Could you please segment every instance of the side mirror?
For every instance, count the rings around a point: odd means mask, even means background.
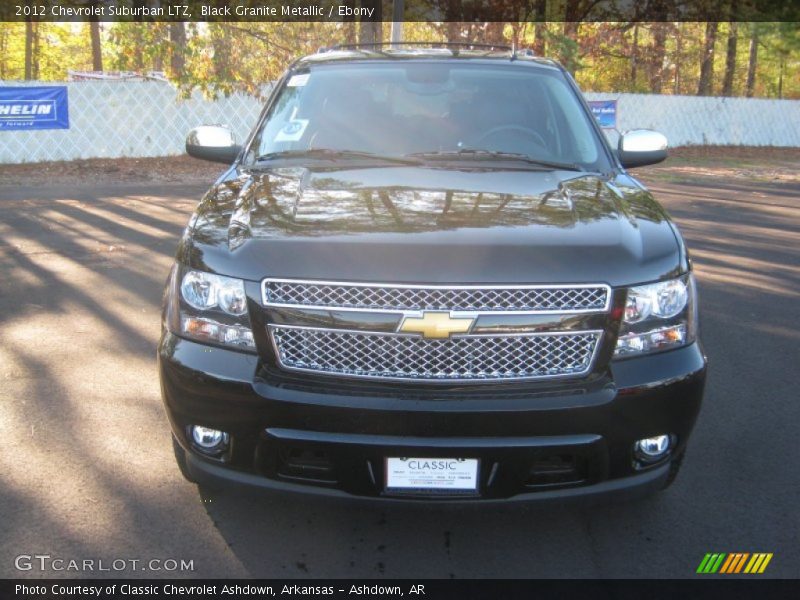
[[[227,127],[214,125],[204,125],[192,129],[187,136],[185,146],[187,154],[199,159],[223,163],[229,165],[236,159],[242,147],[237,145],[232,132]]]
[[[655,131],[642,129],[627,131],[619,138],[617,153],[622,166],[626,168],[632,168],[659,163],[666,159],[668,142],[664,135]]]

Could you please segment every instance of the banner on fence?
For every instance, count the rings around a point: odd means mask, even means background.
[[[0,86],[0,130],[24,130],[69,129],[68,96],[66,86]]]
[[[597,120],[601,128],[616,129],[617,101],[615,100],[604,100],[602,101],[589,101],[588,103],[593,114]]]

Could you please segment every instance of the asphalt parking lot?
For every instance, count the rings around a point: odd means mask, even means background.
[[[181,478],[173,460],[167,422],[161,405],[155,361],[161,293],[178,237],[208,181],[130,181],[95,184],[73,177],[67,185],[15,183],[0,172],[0,573],[0,577],[113,576],[274,577],[692,577],[705,552],[773,552],[765,577],[800,577],[800,449],[797,432],[800,410],[800,178],[764,180],[742,176],[704,176],[690,181],[679,172],[646,180],[678,222],[691,250],[699,279],[703,341],[711,363],[707,395],[680,478],[669,491],[641,502],[589,508],[571,507],[464,509],[375,507],[261,495],[204,495]],[[44,555],[65,560],[128,561],[122,571],[86,571],[17,570],[18,555]],[[191,571],[141,570],[149,559],[194,561]]]

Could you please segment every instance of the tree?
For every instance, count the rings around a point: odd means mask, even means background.
[[[355,15],[347,15],[342,18],[344,23],[344,28],[343,44],[355,44],[357,31]],[[344,0],[343,5],[344,5],[350,8],[355,8],[356,0]]]
[[[100,28],[100,24],[96,17],[92,17],[89,22],[90,28],[91,49],[92,59],[92,69],[99,72],[103,72],[102,48],[101,43]]]
[[[229,83],[233,81],[232,56],[231,58],[232,46],[232,30],[226,23],[209,23],[209,29],[211,36],[211,44],[213,52],[212,58],[213,68],[213,75],[215,82],[227,91],[229,88]]]
[[[2,26],[0,29],[0,80],[8,79],[8,66],[6,58],[9,53],[9,31],[8,27]]]
[[[566,0],[564,11],[564,17],[563,36],[559,44],[559,57],[562,64],[573,76],[580,66],[580,45],[579,41],[581,21],[591,9],[593,3],[586,0]]]
[[[680,25],[676,28],[675,45],[675,51],[673,60],[674,68],[674,81],[673,94],[680,94],[681,90],[681,78],[682,70],[681,70],[683,59],[682,60],[683,48],[683,31]]]
[[[534,44],[533,51],[540,56],[544,56],[546,49],[546,35],[547,33],[545,21],[546,17],[546,0],[536,0],[534,11],[534,18],[536,22],[534,30]]]
[[[511,37],[512,45],[515,49],[521,47],[523,38],[527,23],[523,22],[512,22],[511,25]]]
[[[666,41],[670,24],[666,22],[673,0],[653,0],[648,6],[651,10],[647,13],[656,21],[649,26],[652,37],[652,45],[648,50],[648,57],[647,64],[650,92],[660,94],[662,90],[664,65],[666,54]]]
[[[181,80],[184,75],[185,60],[186,34],[185,24],[182,22],[172,22],[169,26],[169,43],[170,64],[169,77],[175,80]]]
[[[461,10],[462,6],[459,0],[446,0],[445,8],[446,28],[446,41],[453,43],[462,41],[461,26],[460,22],[463,17]]]
[[[733,96],[733,88],[734,74],[736,66],[738,31],[738,26],[736,22],[731,22],[727,25],[729,26],[727,43],[725,72],[723,81],[722,96]]]
[[[705,38],[703,54],[701,60],[700,78],[697,91],[697,96],[711,95],[713,91],[714,51],[719,22],[707,22],[705,28]]]
[[[584,89],[609,92],[720,93],[800,99],[800,35],[795,23],[733,23],[669,22],[678,0],[648,0],[642,3],[642,14],[661,1],[667,7],[667,19],[655,22],[563,22],[569,8],[576,19],[599,4],[594,0],[530,0],[510,21],[491,23],[472,21],[466,4],[458,0],[440,0],[448,19],[441,22],[408,21],[403,29],[406,41],[442,41],[504,44],[512,40],[515,47],[534,47],[538,54],[562,59]],[[239,91],[259,95],[267,82],[274,81],[293,60],[322,47],[345,41],[368,43],[383,40],[388,28],[376,22],[211,22],[207,23],[135,22],[94,23],[95,35],[91,36],[92,23],[23,22],[0,22],[0,79],[65,79],[68,70],[93,70],[98,47],[103,69],[144,72],[164,69],[166,76],[186,94],[197,89],[210,96]],[[486,0],[507,9],[515,0]],[[716,40],[725,44],[714,54]],[[151,0],[127,0],[138,5]],[[229,0],[207,0],[223,4]],[[362,0],[346,0],[356,5]],[[549,23],[547,17],[559,19]]]
[[[359,44],[378,44],[383,42],[382,27],[382,4],[381,0],[362,0],[361,5],[366,8],[374,8],[373,16],[367,21],[361,19],[359,30]]]
[[[778,64],[777,93],[777,97],[781,100],[784,96],[784,88],[787,62],[791,60],[791,55],[800,52],[800,33],[797,28],[797,24],[790,22],[778,22],[771,25],[772,33],[768,42],[772,54],[776,56]]]
[[[504,23],[500,22],[490,22],[485,25],[483,40],[487,43],[501,45],[507,44],[504,35]]]
[[[664,64],[666,53],[666,41],[669,24],[664,22],[658,22],[653,24],[651,28],[653,39],[653,43],[652,48],[649,53],[649,59],[648,63],[650,90],[653,93],[661,95],[662,91],[664,68]]]
[[[634,91],[636,88],[639,54],[639,25],[637,22],[633,28],[633,38],[630,53],[630,86]]]
[[[30,19],[26,19],[25,26],[25,72],[24,76],[25,80],[30,80],[34,78],[34,64],[35,60],[34,51],[35,46],[39,46],[33,42],[38,36],[38,23],[34,23]]]
[[[559,50],[558,54],[560,62],[570,73],[574,75],[578,68],[580,55],[579,48],[579,37],[580,23],[572,21],[566,21],[563,26],[563,33],[561,38],[558,42]]]

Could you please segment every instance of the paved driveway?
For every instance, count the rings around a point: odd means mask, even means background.
[[[707,396],[680,479],[668,492],[639,503],[595,508],[398,509],[250,495],[204,497],[180,478],[174,463],[155,370],[161,292],[177,239],[205,185],[135,183],[88,186],[0,186],[0,573],[0,577],[93,575],[71,571],[16,571],[15,556],[45,554],[53,558],[103,561],[104,567],[126,569],[117,575],[163,576],[173,563],[154,563],[163,570],[141,571],[150,559],[193,561],[192,576],[321,577],[691,577],[705,552],[775,552],[766,575],[788,577],[800,576],[800,452],[797,445],[800,414],[800,185],[789,181],[776,185],[728,179],[715,184],[689,185],[661,180],[651,186],[679,222],[691,249],[699,277],[703,335],[711,366]]]

